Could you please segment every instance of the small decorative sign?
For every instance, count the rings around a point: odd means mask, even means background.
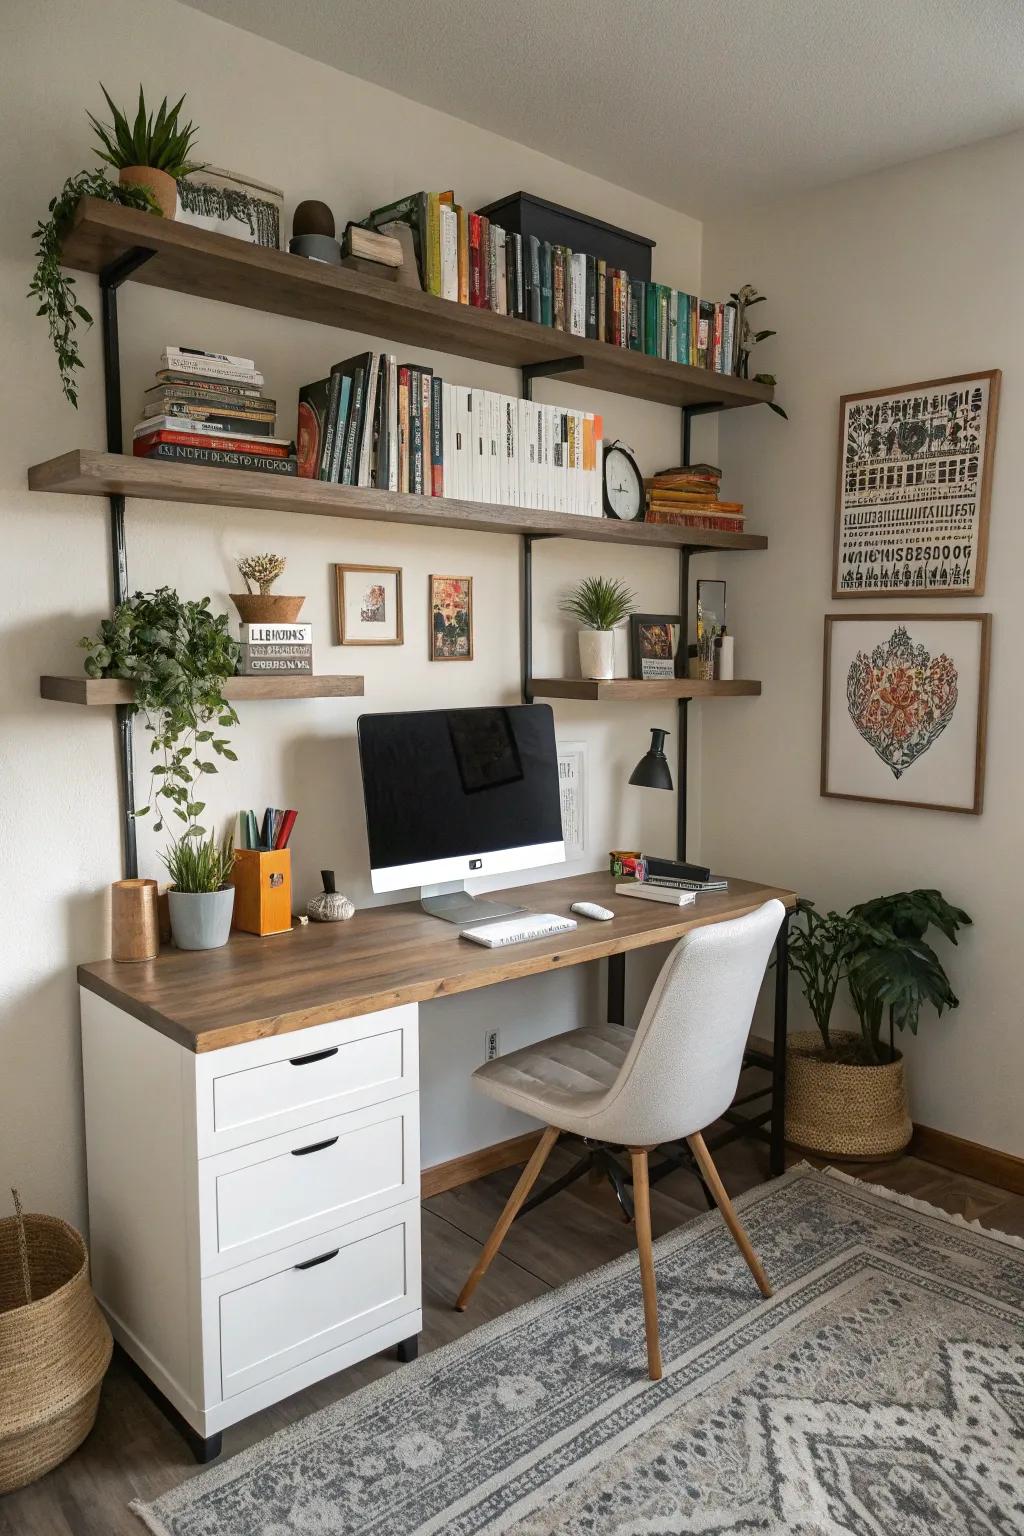
[[[633,677],[644,680],[672,679],[678,675],[680,665],[681,621],[679,615],[631,614],[630,619],[630,672]]]

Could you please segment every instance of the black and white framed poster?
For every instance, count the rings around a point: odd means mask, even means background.
[[[833,597],[921,597],[982,595],[984,587],[991,480],[1001,371],[990,371],[846,396],[840,401],[833,582]]]

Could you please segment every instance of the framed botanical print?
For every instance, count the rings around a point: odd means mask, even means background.
[[[840,406],[834,546],[833,597],[921,597],[981,595],[984,591],[991,484],[1001,371],[993,370],[843,397]]]
[[[991,619],[989,614],[966,613],[944,614],[877,614],[825,617],[821,775],[821,795],[976,814],[982,811]]]
[[[395,567],[335,564],[337,629],[340,645],[401,645],[403,641],[402,570]]]
[[[679,675],[684,659],[679,652],[682,639],[680,615],[642,614],[635,613],[630,616],[630,675],[637,679],[672,679]]]
[[[471,660],[473,655],[472,596],[472,577],[430,575],[429,580],[429,657],[431,661]]]

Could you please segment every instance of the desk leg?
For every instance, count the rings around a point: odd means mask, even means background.
[[[625,952],[608,956],[607,967],[607,1014],[608,1022],[621,1025],[625,1025],[625,987],[626,959]]]
[[[417,1334],[399,1342],[396,1348],[396,1358],[401,1363],[410,1363],[418,1357],[418,1347],[419,1335]]]
[[[775,944],[775,983],[770,1144],[770,1173],[773,1178],[785,1172],[785,1114],[788,987],[788,936],[789,912],[784,915]]]

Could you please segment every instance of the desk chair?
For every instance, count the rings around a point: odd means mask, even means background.
[[[547,1126],[455,1304],[464,1311],[563,1130],[594,1141],[628,1147],[632,1164],[635,1217],[650,1379],[659,1380],[662,1375],[650,1217],[648,1153],[659,1144],[685,1138],[706,1183],[763,1296],[773,1292],[728,1197],[700,1132],[722,1114],[734,1097],[758,991],[785,908],[772,899],[750,915],[690,930],[675,946],[661,970],[636,1031],[608,1023],[556,1035],[483,1065],[472,1075],[478,1086],[496,1100],[545,1122]]]

